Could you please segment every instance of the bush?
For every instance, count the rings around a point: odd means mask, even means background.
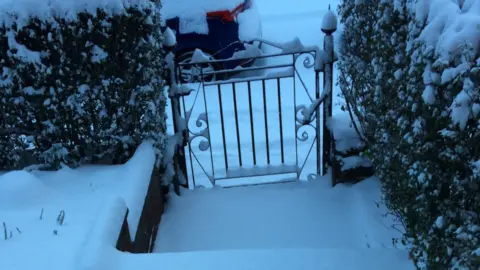
[[[87,163],[122,163],[132,155],[135,148],[144,140],[153,140],[159,152],[163,149],[165,129],[165,100],[162,77],[164,53],[161,44],[160,20],[158,4],[150,0],[139,0],[77,1],[73,0],[33,1],[34,8],[12,0],[0,7],[0,62],[2,66],[2,77],[0,81],[0,154],[2,158],[0,165],[15,168],[27,166],[21,156],[32,156],[41,164],[54,169],[62,163],[75,167]]]
[[[399,217],[405,231],[403,242],[410,245],[412,258],[419,269],[478,269],[480,265],[480,190],[479,111],[480,55],[478,45],[480,41],[480,30],[477,26],[480,15],[474,8],[478,1],[456,2],[447,0],[425,1],[380,1],[375,5],[365,1],[345,0],[340,7],[340,14],[345,25],[339,68],[341,72],[339,83],[353,112],[359,119],[363,138],[367,143],[376,170],[382,180],[386,204],[393,214]],[[365,23],[370,31],[365,31],[359,23]]]

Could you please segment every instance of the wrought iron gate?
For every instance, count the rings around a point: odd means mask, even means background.
[[[213,185],[218,181],[227,179],[288,174],[294,174],[296,179],[300,179],[315,145],[315,171],[307,173],[307,177],[324,174],[331,159],[331,134],[326,128],[327,120],[332,114],[332,70],[334,59],[332,33],[326,33],[323,51],[315,47],[294,47],[290,48],[263,40],[262,43],[280,48],[280,53],[224,60],[214,60],[180,63],[175,63],[175,76],[177,84],[177,94],[171,95],[175,133],[182,133],[184,141],[180,156],[176,162],[177,169],[190,178],[194,185],[199,173],[207,177]],[[288,59],[279,64],[270,64],[233,69],[215,70],[209,67],[225,65],[228,61],[260,61],[272,62],[279,58]],[[312,75],[314,93],[310,93],[304,75]],[[272,147],[271,138],[277,131],[279,135],[278,147]],[[285,123],[288,109],[293,116],[292,123]],[[299,93],[306,95],[307,104],[300,104]],[[218,115],[210,111],[212,104],[218,105]],[[282,96],[287,92],[292,94],[292,100],[287,100]],[[260,110],[264,119],[257,119],[254,114]],[[268,104],[275,104],[275,113],[268,109]],[[225,106],[228,97],[232,102],[233,108]],[[243,76],[239,73],[255,72],[255,75]],[[285,136],[289,131],[293,131],[293,137]],[[275,128],[270,115],[275,115]],[[195,118],[194,109],[201,109]],[[299,71],[299,67],[306,69],[308,73]],[[238,107],[245,103],[244,112]],[[259,149],[265,152],[264,156],[259,155]],[[321,76],[323,76],[323,92],[321,88]],[[213,150],[214,146],[219,146],[219,151]],[[249,152],[244,151],[246,147],[251,147]],[[225,115],[230,109],[231,117]],[[245,99],[238,98],[243,93]],[[287,146],[294,149],[288,152]],[[273,160],[272,155],[276,157],[277,163]],[[215,125],[219,131],[212,130]],[[294,151],[294,161],[288,158],[293,156]],[[230,99],[226,93],[232,93]],[[272,97],[272,93],[276,93],[276,98]],[[257,123],[262,122],[261,128]],[[278,151],[278,155],[271,152]]]

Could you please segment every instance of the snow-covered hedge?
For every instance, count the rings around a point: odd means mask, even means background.
[[[142,140],[151,139],[159,151],[163,149],[165,129],[165,98],[162,90],[164,82],[162,78],[164,54],[160,29],[159,0],[0,0],[0,158],[0,167],[25,167],[24,157],[33,155],[38,163],[54,169],[62,162],[74,166],[85,163],[120,163],[127,160]]]
[[[478,129],[480,122],[480,0],[377,0],[371,1],[343,0],[339,11],[346,28],[342,40],[339,83],[350,105],[350,109],[360,121],[358,128],[369,148],[368,153],[375,164],[375,170],[383,180],[385,200],[392,213],[400,217],[400,222],[405,231],[405,241],[410,244],[412,257],[419,269],[480,269],[480,133]]]

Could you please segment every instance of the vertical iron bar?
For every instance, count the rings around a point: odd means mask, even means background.
[[[193,165],[192,150],[191,144],[189,140],[187,141],[189,152],[190,166],[191,170],[192,182],[194,188],[195,186],[195,178]],[[186,117],[185,100],[185,99],[182,95],[182,101],[183,109]],[[188,129],[188,119],[185,119],[186,121],[187,132],[189,132]]]
[[[252,106],[251,91],[251,83],[249,80],[248,85],[248,91],[249,105],[250,121],[251,129],[252,145],[253,161],[254,167],[256,164],[256,158],[255,139],[254,127],[253,116]]]
[[[234,107],[235,121],[236,125],[237,141],[238,152],[239,160],[239,166],[242,167],[242,162],[241,143],[239,129],[238,111],[237,108],[236,90],[235,83],[232,83],[233,95]]]
[[[176,97],[170,97],[171,104],[172,116],[173,127],[174,131],[173,131],[175,135],[178,132],[177,123],[178,120],[176,118],[176,114],[174,98]]]
[[[268,123],[267,105],[266,98],[266,91],[265,80],[262,80],[263,95],[264,111],[265,128],[266,144],[267,160],[267,164],[270,165],[270,155],[269,142]]]
[[[214,162],[213,158],[212,141],[211,137],[210,124],[208,115],[208,111],[206,95],[206,91],[203,79],[203,68],[201,68],[201,81],[203,93],[205,110],[206,116],[206,123],[207,127],[206,127],[208,131],[209,141],[210,158],[211,162],[212,176],[214,180],[215,177]],[[212,184],[214,184],[213,181]]]
[[[284,150],[283,131],[282,110],[281,97],[281,93],[280,78],[278,78],[277,81],[278,102],[279,114],[279,119],[280,135],[281,153],[281,163],[283,164],[285,163],[284,156]]]
[[[175,134],[181,132],[182,140],[181,145],[177,145],[174,157],[174,161],[176,169],[182,173],[188,185],[188,179],[186,162],[185,151],[185,145],[186,147],[185,141],[187,138],[188,132],[186,129],[182,130],[176,125],[181,125],[179,121],[182,121],[180,100],[177,96],[172,99],[172,104],[174,116],[173,117],[175,122],[176,122],[174,130],[176,130]],[[176,192],[178,191],[178,186],[180,183],[179,174],[176,174],[174,178],[174,184]]]
[[[226,171],[228,171],[228,165],[227,150],[226,139],[224,123],[223,107],[221,93],[221,86],[219,83],[218,88],[218,94],[219,98],[220,110],[221,124],[223,141],[224,155],[225,161]]]
[[[328,172],[329,146],[330,142],[330,138],[327,124],[328,118],[328,98],[322,103],[323,112],[322,119],[323,125],[322,130],[323,128],[322,148],[323,146],[322,153],[323,151],[322,160],[322,174],[324,175]],[[327,74],[326,67],[324,68],[323,79],[323,84],[324,90],[327,90],[326,87],[327,82],[326,81]]]
[[[294,124],[295,152],[296,159],[297,175],[297,179],[301,178],[300,177],[300,172],[298,158],[298,142],[297,131],[298,133],[297,126],[297,117],[296,112],[297,108],[296,93],[296,78],[294,75],[293,79],[293,83],[294,107]],[[297,74],[296,67],[295,62],[296,64],[296,58],[295,54],[292,54],[292,58],[294,71],[294,74]]]
[[[172,117],[173,121],[174,134],[176,135],[178,134],[178,130],[179,122],[177,111],[177,100],[176,102],[177,97],[173,96],[171,96]],[[174,148],[173,161],[172,159],[174,170],[177,170],[178,166],[178,149],[176,145]],[[178,195],[180,193],[177,191],[178,187],[178,176],[174,175],[172,179],[173,184],[175,193]]]
[[[321,136],[320,106],[317,106],[315,114],[316,126],[315,128],[316,132],[316,168],[316,172],[318,176],[322,175],[322,164],[321,143],[321,139],[320,134]],[[318,99],[320,98],[319,71],[315,71],[315,98]]]

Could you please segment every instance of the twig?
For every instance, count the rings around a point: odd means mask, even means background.
[[[32,135],[37,136],[41,134],[39,133],[25,128],[5,128],[7,129],[2,129],[2,131],[0,131],[0,136],[8,136],[16,134]]]
[[[402,234],[402,235],[405,234],[405,231],[403,231],[397,228],[397,226],[399,226],[403,228],[402,225],[403,224],[393,224],[389,227],[393,229],[394,229]]]
[[[63,210],[61,210],[57,218],[57,222],[59,225],[63,225],[65,217],[65,211]]]
[[[3,222],[4,233],[4,237],[6,241],[8,238],[7,229],[6,224],[7,223]]]
[[[21,234],[22,232],[17,226],[16,229],[18,232],[19,233]]]
[[[349,90],[344,89],[341,87],[340,86],[342,93],[343,93],[345,97],[345,101],[350,118],[353,126],[360,139],[367,145],[368,145],[368,142],[366,138],[361,134],[359,130],[356,122],[353,116],[354,114],[353,112],[352,111],[351,105],[349,101],[349,99],[353,101],[353,100],[357,99],[355,97],[349,98],[347,93],[348,91]],[[354,115],[357,115],[358,117],[358,112]],[[353,91],[351,90],[349,91],[351,92]]]
[[[43,218],[43,216],[44,208],[42,208],[40,216],[40,220],[44,219]]]
[[[359,137],[364,143],[368,145],[368,143],[367,141],[360,132],[357,126],[356,122],[354,118],[353,113],[350,106],[350,103],[347,99],[346,101],[347,109],[354,128],[356,132]]]

